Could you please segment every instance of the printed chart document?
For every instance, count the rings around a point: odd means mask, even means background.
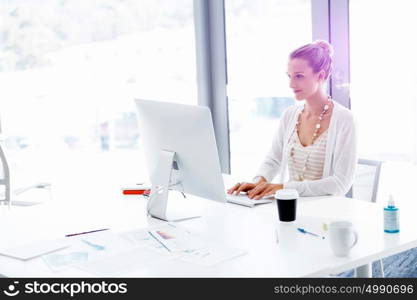
[[[43,259],[53,272],[59,272],[67,268],[80,264],[103,259],[117,255],[133,248],[134,246],[131,242],[118,233],[114,233],[110,231],[105,231],[82,235],[76,237],[66,238],[66,240],[70,245],[69,247],[57,252],[52,253],[42,256]]]
[[[161,261],[169,259],[169,257],[165,256],[144,248],[134,248],[134,249],[101,259],[93,260],[75,266],[78,268],[96,276],[103,277],[101,276],[111,277],[128,274],[135,271],[148,268]]]
[[[147,228],[115,233],[109,231],[85,235],[70,239],[72,243],[71,247],[43,256],[43,259],[52,270],[58,272],[65,268],[74,267],[96,276],[121,276],[152,267],[169,260],[177,260],[204,266],[210,266],[244,255],[245,251],[228,247],[221,244],[210,242],[172,223]]]
[[[192,234],[184,229],[172,224],[169,226],[150,230],[149,233],[157,240],[170,252],[176,255],[176,259],[205,266],[211,266],[237,257],[246,254],[244,250],[227,247],[223,245],[207,241],[198,236]]]
[[[76,264],[87,262],[89,258],[88,252],[82,250],[78,250],[66,248],[65,250],[48,254],[43,256],[42,257],[52,271],[57,272],[61,271],[66,268],[70,267]]]
[[[158,241],[170,252],[175,252],[188,251],[192,250],[199,249],[206,247],[206,243],[202,240],[193,235],[184,229],[183,229],[172,224],[168,224],[170,225],[162,228],[158,228],[153,230],[149,230],[149,234]]]
[[[112,255],[100,258],[93,258],[81,264],[77,264],[74,266],[93,275],[100,276],[117,276],[130,273],[139,270],[145,269],[162,261],[168,260],[173,258],[163,245],[152,237],[148,231],[150,229],[139,229],[137,230],[126,231],[117,234],[117,238],[119,239],[119,244],[124,244],[124,249]],[[168,225],[164,225],[157,228],[163,229],[166,227],[171,227]]]
[[[222,262],[224,262],[246,254],[246,251],[239,249],[232,248],[226,247],[220,245],[212,244],[207,244],[207,246],[203,248],[184,252],[183,255],[178,255],[177,259],[187,262],[193,263],[204,266],[212,266]]]

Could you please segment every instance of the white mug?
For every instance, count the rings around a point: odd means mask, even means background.
[[[353,224],[348,221],[337,221],[329,224],[329,236],[330,246],[336,256],[342,257],[348,255],[350,251],[356,244],[358,240],[358,236],[357,232],[353,228]]]

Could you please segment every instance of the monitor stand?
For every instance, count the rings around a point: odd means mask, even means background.
[[[152,178],[152,186],[147,206],[148,215],[166,221],[182,221],[199,217],[199,216],[187,215],[185,211],[178,212],[175,208],[168,211],[168,206],[169,190],[171,182],[173,169],[173,165],[176,165],[175,158],[175,152],[162,150],[159,157],[158,164],[153,177]]]

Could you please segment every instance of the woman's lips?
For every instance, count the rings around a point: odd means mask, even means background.
[[[301,90],[294,90],[294,93],[298,93],[302,91]]]

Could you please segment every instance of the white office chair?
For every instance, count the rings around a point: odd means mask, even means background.
[[[352,187],[346,195],[347,197],[364,200],[365,201],[376,202],[377,198],[378,189],[381,167],[383,162],[374,160],[359,159],[355,177],[354,182]]]
[[[0,186],[5,191],[0,193],[4,193],[2,199],[0,199],[0,204],[4,203],[10,206],[11,205],[10,190],[10,182],[9,169],[7,161],[1,145],[0,143],[0,164],[1,170],[0,175]]]
[[[51,187],[51,183],[37,183],[30,185],[25,186],[12,190],[11,189],[10,177],[9,166],[7,161],[6,156],[0,143],[0,200],[0,204],[5,204],[9,206],[9,208],[13,205],[28,206],[42,203],[43,201],[39,202],[35,202],[21,201],[12,199],[21,194],[35,188],[44,188],[48,189],[49,193],[49,198],[52,199]]]
[[[346,195],[348,197],[368,201],[375,203],[377,200],[378,187],[379,183],[381,169],[383,161],[359,159],[355,177],[353,185],[349,191]],[[382,259],[379,260],[382,277],[384,277],[384,269]]]

